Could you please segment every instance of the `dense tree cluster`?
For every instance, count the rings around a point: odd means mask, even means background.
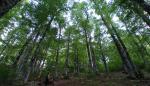
[[[80,75],[81,73],[92,74],[96,75],[103,72],[107,73],[115,71],[123,71],[127,73],[127,76],[135,79],[139,79],[144,78],[144,71],[150,71],[150,66],[149,68],[150,61],[149,54],[150,48],[150,36],[149,38],[150,30],[150,2],[147,0],[21,0],[0,0],[0,83],[10,80],[10,81],[15,80],[21,79],[23,82],[45,76],[51,76],[54,80],[58,79],[62,76],[67,79],[72,74]]]

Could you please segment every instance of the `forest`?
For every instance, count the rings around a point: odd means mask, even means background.
[[[150,86],[150,0],[0,0],[0,86]]]

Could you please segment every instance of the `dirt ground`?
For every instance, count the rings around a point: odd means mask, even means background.
[[[150,86],[150,80],[148,76],[150,75],[146,74],[145,75],[145,79],[137,80],[133,80],[126,78],[126,75],[122,73],[117,72],[115,73],[109,73],[109,75],[107,74],[102,74],[98,75],[95,77],[71,77],[71,78],[67,80],[63,79],[55,81],[54,82],[53,84],[51,83],[48,85],[47,86]],[[33,81],[31,82],[26,86],[46,86],[43,83],[37,81]]]

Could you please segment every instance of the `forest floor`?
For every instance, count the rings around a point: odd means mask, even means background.
[[[133,80],[126,78],[126,75],[120,72],[115,72],[113,73],[109,73],[109,75],[107,74],[108,75],[104,74],[101,74],[95,77],[82,77],[84,76],[80,77],[82,76],[78,77],[70,77],[70,79],[66,80],[65,79],[54,81],[54,85],[46,85],[49,86],[150,86],[150,81],[149,76],[150,76],[149,74],[145,74],[146,79],[145,77],[145,79],[137,80]],[[46,86],[41,84],[42,83],[38,84],[39,82],[36,81],[32,82],[34,81],[30,82],[31,83],[26,86]]]

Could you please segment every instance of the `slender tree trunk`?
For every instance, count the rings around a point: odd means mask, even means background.
[[[85,28],[84,30],[85,37],[86,39],[86,43],[87,51],[89,62],[89,68],[92,69],[93,69],[92,61],[90,49],[89,45],[87,32]],[[90,71],[91,71],[91,70],[90,69]]]
[[[77,45],[75,45],[74,49],[75,47],[74,52],[75,55],[74,58],[75,56],[74,61],[75,71],[75,75],[76,73],[78,76],[80,69],[79,71],[80,67],[79,69],[79,64],[78,51]]]
[[[68,79],[69,78],[68,74],[69,70],[69,55],[70,47],[69,49],[70,45],[70,32],[69,30],[67,41],[67,47],[66,54],[65,67],[65,78]]]
[[[101,54],[98,56],[100,56],[103,63],[104,64],[105,72],[108,73],[109,71],[108,65],[106,59],[104,52],[104,48],[102,46],[101,40],[100,36],[101,38],[101,34],[98,39],[99,49]]]
[[[97,75],[97,71],[96,58],[95,53],[91,43],[91,36],[89,40],[90,49],[91,51],[90,50],[91,53],[92,59],[93,69],[93,73],[94,71]]]
[[[39,62],[37,62],[35,70],[35,74],[36,72],[38,76],[39,74],[40,69],[42,69],[41,66],[43,64],[42,61],[44,60],[40,59]]]
[[[59,61],[58,63],[59,55],[60,44],[61,36],[61,27],[59,27],[59,30],[58,37],[59,35],[58,39],[57,44],[56,57],[55,70],[55,77],[57,80],[58,76],[58,65]]]
[[[36,73],[38,72],[36,71],[38,71],[42,60],[38,59],[37,60],[35,63],[35,66],[33,72]]]
[[[89,61],[89,69],[90,67],[89,71],[90,73],[92,69],[92,72],[94,72],[93,63],[93,59],[92,61],[93,57],[92,59],[92,54],[90,42],[90,37],[89,33],[86,29],[86,28],[85,24],[83,28],[86,40],[86,44],[88,57]],[[87,23],[86,21],[87,25],[89,21],[89,15],[87,11],[88,10],[84,10],[86,17],[86,19]]]
[[[42,60],[39,68],[39,73],[38,76],[39,74],[38,78],[40,78],[42,73],[42,70],[44,66],[46,60],[44,58],[43,62]]]
[[[103,65],[104,63],[105,72],[108,73],[109,71],[108,64],[107,66],[106,58],[103,52],[102,53],[101,57],[102,56]]]

